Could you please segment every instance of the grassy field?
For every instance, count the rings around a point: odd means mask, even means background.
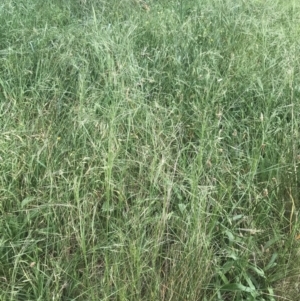
[[[295,0],[167,0],[31,0],[23,1],[1,0],[0,8],[0,301],[100,301],[203,301],[252,301],[299,300],[300,282],[299,198],[300,126],[300,3]]]

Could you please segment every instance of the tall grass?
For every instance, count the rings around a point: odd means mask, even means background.
[[[299,62],[300,6],[294,1],[231,1],[136,1],[132,0],[116,1],[19,1],[3,0],[0,6],[0,253],[0,300],[92,300],[297,300],[300,262],[298,235],[299,189]]]

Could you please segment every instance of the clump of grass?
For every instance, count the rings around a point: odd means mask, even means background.
[[[298,255],[298,175],[299,149],[298,143],[299,79],[297,51],[298,19],[299,7],[293,2],[252,1],[237,3],[233,1],[182,1],[178,3],[149,1],[51,1],[46,11],[39,1],[32,0],[23,5],[6,0],[0,6],[0,111],[2,131],[0,137],[0,209],[1,213],[0,268],[0,300],[258,300],[297,299]]]

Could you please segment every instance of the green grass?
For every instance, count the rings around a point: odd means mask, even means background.
[[[83,1],[35,0],[21,1],[3,0],[0,5],[0,301],[57,300],[95,301],[102,300],[246,301],[299,300],[299,242],[295,238],[299,233],[299,147],[300,73],[300,5],[293,0],[204,1],[188,0],[182,1],[89,0]]]

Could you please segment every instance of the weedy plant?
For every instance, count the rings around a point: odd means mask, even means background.
[[[299,133],[299,18],[300,6],[294,1],[232,1],[105,1],[44,1],[30,0],[23,2],[3,0],[0,5],[0,243],[0,300],[175,300],[251,300],[255,301],[298,300],[299,264]]]

